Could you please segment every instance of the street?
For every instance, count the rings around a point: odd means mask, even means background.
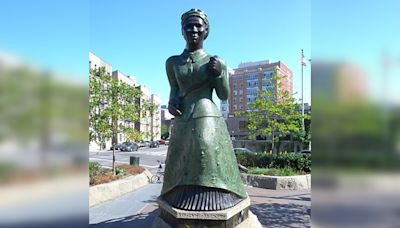
[[[155,148],[143,147],[138,149],[138,151],[128,152],[122,152],[118,150],[115,151],[116,160],[116,164],[129,164],[130,156],[136,156],[140,158],[140,165],[152,172],[156,171],[159,164],[157,160],[161,161],[163,165],[165,162],[168,146],[164,145],[160,145],[159,147]],[[112,167],[112,151],[109,150],[105,151],[89,151],[89,160],[92,161],[98,162],[104,167]]]

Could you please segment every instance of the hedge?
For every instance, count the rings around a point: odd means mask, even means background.
[[[298,172],[307,173],[311,172],[311,154],[291,154],[283,153],[279,154],[261,153],[249,153],[237,152],[236,155],[238,163],[244,166],[248,167],[271,168],[276,168],[280,169],[289,167]]]

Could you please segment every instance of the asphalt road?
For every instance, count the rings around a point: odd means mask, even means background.
[[[152,171],[156,170],[159,164],[157,160],[161,161],[163,165],[165,162],[168,146],[161,145],[157,148],[153,148],[145,147],[139,148],[138,151],[131,152],[127,152],[115,151],[116,159],[116,164],[129,164],[130,156],[135,156],[139,157],[140,165]],[[112,167],[112,151],[89,151],[89,160],[98,162],[104,167]]]

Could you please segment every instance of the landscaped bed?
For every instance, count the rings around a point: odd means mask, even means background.
[[[285,153],[273,154],[264,152],[260,153],[249,153],[237,152],[236,155],[238,163],[243,166],[247,168],[247,174],[257,174],[275,176],[285,176],[302,175],[311,173],[311,154],[293,154]]]
[[[140,174],[141,173],[145,170],[143,167],[139,166],[133,166],[126,164],[116,166],[116,175],[113,175],[112,170],[113,169],[104,168],[97,162],[89,162],[89,182],[90,186],[92,186],[107,183],[123,178],[127,176]]]
[[[263,152],[261,153],[245,153],[237,152],[236,154],[238,162],[242,172],[241,177],[243,182],[247,185],[255,187],[277,190],[302,190],[311,188],[311,154],[295,154],[283,153],[275,154]]]

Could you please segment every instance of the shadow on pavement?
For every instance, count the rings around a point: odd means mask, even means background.
[[[251,211],[256,215],[263,226],[269,227],[311,227],[310,221],[311,211],[310,207],[302,205],[294,204],[288,204],[270,203],[272,204],[265,203],[260,204],[253,204],[251,207]]]
[[[90,227],[101,228],[106,228],[115,227],[122,228],[145,227],[151,227],[152,224],[158,213],[158,209],[148,213],[141,213],[136,215],[125,217],[108,220],[97,224],[91,224]]]

